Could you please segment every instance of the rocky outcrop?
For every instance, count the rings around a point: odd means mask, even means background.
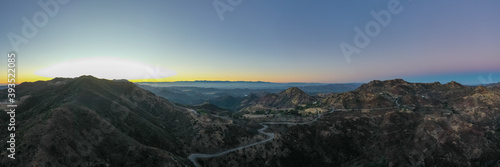
[[[355,110],[336,111],[323,117],[313,124],[292,126],[282,125],[270,126],[270,131],[276,132],[276,138],[267,144],[244,150],[218,158],[208,159],[202,162],[208,166],[219,164],[231,164],[227,166],[253,166],[247,164],[259,164],[263,166],[407,166],[498,166],[500,162],[500,92],[490,87],[471,87],[452,82],[446,84],[432,83],[411,83],[401,80],[373,81],[352,92],[333,94],[323,100],[324,103],[337,108],[365,108],[361,111]],[[400,107],[390,108],[396,105],[394,100],[398,101]],[[370,110],[374,107],[386,109]]]
[[[259,98],[254,98],[251,100],[243,101],[242,105],[246,106],[240,111],[254,112],[260,110],[294,110],[297,106],[302,105],[311,104],[315,102],[316,98],[307,94],[303,91],[296,87],[293,87],[288,89],[277,94],[268,94],[263,96]]]

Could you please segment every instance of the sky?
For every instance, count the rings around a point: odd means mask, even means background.
[[[2,0],[0,4],[0,53],[5,55],[15,51],[17,59],[17,82],[31,82],[39,80],[49,80],[54,77],[77,75],[89,73],[104,78],[113,79],[132,75],[141,77],[126,78],[136,82],[145,81],[165,82],[176,81],[211,80],[288,82],[355,83],[400,78],[413,82],[443,82],[456,81],[466,84],[484,84],[500,82],[500,1],[492,0],[473,1],[469,0],[410,0],[360,1],[338,0],[297,1],[281,0],[149,0],[145,1],[127,0],[89,0],[85,1],[65,0]],[[7,76],[7,70],[1,70],[0,75]],[[7,65],[6,55],[0,62]],[[136,62],[135,68],[130,68],[130,62]]]

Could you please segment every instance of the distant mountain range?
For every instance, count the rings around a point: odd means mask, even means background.
[[[237,111],[247,106],[241,102],[248,101],[249,98],[260,97],[272,93],[279,93],[291,87],[297,86],[302,91],[312,96],[331,93],[340,93],[354,90],[362,84],[322,84],[300,83],[288,83],[284,84],[280,83],[256,82],[233,82],[211,81],[205,81],[201,82],[187,82],[165,83],[137,83],[140,87],[150,91],[173,102],[185,105],[198,105],[207,102],[232,111]]]
[[[154,87],[178,87],[176,88],[183,87],[210,88],[221,89],[250,89],[273,90],[283,90],[287,89],[291,87],[298,87],[309,93],[313,94],[317,93],[340,92],[350,91],[353,90],[361,85],[361,83],[337,83],[333,84],[319,83],[283,83],[263,82],[259,81],[255,82],[241,81],[178,81],[176,82],[141,82],[136,84],[143,86],[142,85]]]
[[[56,78],[50,81],[24,83],[17,86],[16,93],[19,99],[16,117],[18,128],[16,135],[17,162],[6,158],[0,159],[0,166],[190,166],[194,165],[186,158],[193,153],[214,153],[261,141],[268,138],[257,132],[263,119],[232,117],[231,113],[243,113],[254,114],[258,111],[295,111],[313,108],[331,111],[310,124],[269,125],[268,133],[272,133],[274,138],[267,143],[254,145],[238,151],[211,158],[201,158],[196,161],[202,166],[375,166],[497,166],[500,162],[500,84],[481,86],[466,86],[456,82],[444,83],[410,83],[400,79],[383,81],[373,81],[357,87],[351,91],[334,93],[310,94],[297,87],[292,87],[275,92],[258,92],[236,97],[228,93],[209,99],[236,109],[230,111],[226,108],[211,102],[194,105],[176,104],[151,92],[171,91],[162,87],[136,84],[125,81],[113,81],[83,76],[75,79]],[[217,94],[218,88],[201,88],[193,94],[185,93],[196,90],[192,87],[185,87],[176,93],[187,95],[186,101],[201,92],[209,90]],[[2,148],[7,148],[6,138],[9,133],[6,128],[0,128]],[[0,117],[1,124],[6,124],[10,117],[4,113]],[[0,100],[5,103],[8,92],[0,92]],[[150,92],[140,87],[156,90]],[[6,157],[6,149],[0,153]]]

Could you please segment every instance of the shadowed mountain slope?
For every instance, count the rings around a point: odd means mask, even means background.
[[[16,160],[12,160],[4,158],[0,161],[3,166],[119,166],[188,166],[192,165],[185,157],[193,152],[209,152],[220,149],[239,145],[243,142],[251,140],[256,132],[246,126],[233,123],[233,121],[207,115],[201,115],[190,109],[177,106],[164,99],[138,87],[134,83],[120,81],[120,82],[94,78],[89,75],[73,79],[56,78],[50,81],[18,84],[16,95],[22,99],[18,104],[16,116]],[[1,128],[0,136],[8,136],[9,132],[5,128]],[[6,114],[2,114],[2,124],[8,119]],[[6,138],[2,138],[1,142],[5,143]],[[3,91],[1,97],[7,97]],[[2,151],[2,155],[6,155],[6,151]],[[1,145],[6,148],[5,144]]]
[[[465,86],[455,82],[445,84],[433,83],[411,83],[401,80],[391,80],[387,81],[374,81],[366,84],[354,91],[332,95],[323,100],[324,103],[336,108],[335,112],[325,115],[314,124],[290,126],[286,125],[271,125],[269,129],[275,133],[275,140],[252,149],[246,149],[239,153],[222,157],[205,160],[201,162],[208,165],[225,164],[229,166],[255,166],[245,162],[267,166],[302,166],[306,167],[327,166],[387,166],[391,167],[402,166],[500,166],[500,91],[482,86],[474,87]]]

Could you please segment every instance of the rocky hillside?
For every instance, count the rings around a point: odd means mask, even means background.
[[[224,148],[237,146],[251,141],[257,132],[247,125],[237,124],[230,120],[205,114],[199,114],[193,110],[177,106],[129,82],[104,80],[88,76],[83,76],[75,79],[67,79],[57,78],[50,81],[29,83],[24,83],[16,87],[16,96],[20,97],[16,114],[16,161],[5,158],[0,159],[0,166],[124,166],[188,166],[193,165],[185,158],[192,152],[213,152]],[[7,148],[6,140],[9,133],[6,128],[0,128],[2,148]],[[9,119],[7,114],[1,114],[0,124],[6,124]],[[7,152],[3,149],[2,156],[6,157]],[[6,92],[2,92],[1,97],[6,98]]]
[[[259,144],[218,157],[197,159],[202,166],[388,166],[500,166],[500,91],[497,84],[482,86],[465,86],[455,82],[445,84],[435,83],[410,83],[400,79],[385,81],[372,81],[351,92],[318,96],[311,96],[294,87],[276,94],[250,95],[240,102],[246,110],[285,110],[312,103],[326,109],[337,108],[333,113],[323,113],[322,117],[307,124],[270,124],[266,132],[274,134],[275,139],[263,144]],[[16,158],[21,160],[12,161],[6,158],[0,159],[0,166],[193,166],[186,158],[192,153],[214,153],[263,140],[267,138],[255,130],[261,128],[255,124],[256,120],[239,120],[215,115],[226,111],[209,103],[191,107],[176,105],[129,82],[97,79],[88,75],[73,79],[57,78],[47,82],[24,83],[17,86],[18,106],[16,116]],[[0,117],[1,124],[6,124],[10,117],[4,113]],[[7,128],[0,128],[0,136],[8,136]],[[6,92],[0,92],[0,101],[5,102]],[[5,149],[7,138],[0,138]],[[6,156],[8,152],[2,151],[2,156]]]
[[[290,110],[300,105],[304,105],[314,103],[317,99],[314,97],[309,95],[303,91],[296,87],[293,87],[286,90],[276,94],[268,94],[263,96],[259,98],[252,97],[248,97],[249,99],[242,102],[241,106],[246,106],[240,111],[254,112],[260,110]]]
[[[271,125],[270,131],[275,132],[276,138],[271,142],[221,157],[204,160],[202,163],[208,166],[223,164],[227,166],[378,166],[489,166],[500,166],[500,91],[489,87],[471,87],[452,82],[446,84],[432,83],[411,83],[401,80],[391,80],[389,81],[374,81],[364,85],[355,91],[333,95],[323,100],[329,105],[344,109],[324,116],[316,122],[308,125]],[[348,109],[364,108],[364,110],[348,110]]]
[[[492,89],[499,90],[500,90],[500,83],[495,83],[497,84],[492,84],[486,85],[487,87]]]
[[[444,107],[448,107],[448,102],[458,97],[464,96],[470,93],[474,89],[471,87],[462,85],[456,82],[451,82],[446,84],[434,83],[410,83],[400,79],[395,80],[381,81],[373,81],[363,85],[354,91],[333,95],[324,99],[323,102],[324,103],[339,109],[344,108],[388,108],[397,106],[397,102],[405,107],[414,109]]]

